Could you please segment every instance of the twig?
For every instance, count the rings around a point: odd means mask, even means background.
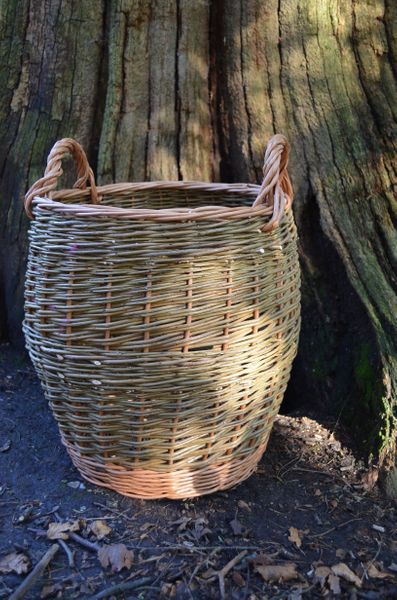
[[[108,597],[121,592],[128,591],[139,588],[153,582],[153,577],[143,577],[138,579],[128,582],[117,584],[110,587],[89,598],[88,600],[101,600]]]
[[[220,596],[222,600],[225,598],[225,582],[224,577],[229,573],[231,569],[235,566],[244,558],[248,551],[244,550],[244,551],[239,553],[236,557],[227,563],[221,570],[217,572],[218,580],[219,580]]]
[[[356,518],[352,518],[347,521],[342,523],[321,533],[309,535],[308,537],[311,538],[315,538],[322,537],[332,532],[345,526],[350,523],[355,521],[362,520],[361,516]]]
[[[193,579],[196,575],[203,565],[207,565],[210,559],[218,552],[218,548],[215,548],[206,558],[198,563],[192,573],[189,580],[188,585],[189,589]]]
[[[60,546],[56,543],[51,546],[36,565],[34,568],[9,598],[9,600],[19,600],[23,598],[27,593],[35,584],[41,576],[48,565],[58,551]]]
[[[313,469],[309,469],[300,467],[292,467],[292,469],[290,470],[297,471],[306,472],[324,476],[334,480],[338,480],[339,481],[345,485],[351,488],[351,484],[346,480],[342,477],[336,474],[326,473],[328,472]]]
[[[45,513],[40,513],[32,517],[31,518],[32,521],[48,516],[49,516],[56,513],[59,508],[59,506],[56,506],[51,510]]]
[[[69,538],[80,544],[90,550],[94,552],[98,552],[101,546],[99,544],[91,542],[73,532],[68,532],[68,534]]]
[[[374,564],[378,557],[382,547],[382,542],[378,540],[376,540],[378,544],[378,548],[377,551],[372,559],[366,566],[362,565],[363,567],[363,574],[361,578],[362,583],[366,575],[368,578],[368,571],[373,564],[374,566]]]
[[[66,532],[70,539],[72,539],[83,546],[92,551],[96,552],[100,549],[100,545],[89,541],[84,538],[73,532]],[[47,533],[45,530],[34,528],[29,527],[28,530],[34,533],[39,536],[43,537],[47,537]]]
[[[69,567],[73,568],[74,566],[74,555],[72,551],[69,548],[64,540],[60,539],[58,541],[65,553],[67,557]]]

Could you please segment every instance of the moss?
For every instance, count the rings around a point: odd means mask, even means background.
[[[388,452],[393,442],[395,423],[390,402],[383,382],[382,369],[374,364],[374,354],[369,343],[359,345],[355,354],[354,369],[354,382],[359,394],[355,407],[355,416],[352,411],[352,419],[357,418],[357,414],[361,415],[359,426],[365,436],[365,442],[367,446],[370,460],[375,457],[380,457]]]
[[[374,367],[370,344],[366,343],[359,346],[356,352],[356,356],[354,362],[354,372],[355,382],[361,395],[361,404],[362,402],[370,413],[374,412],[378,413],[380,404],[383,394],[382,386],[380,383],[380,377],[379,370]]]

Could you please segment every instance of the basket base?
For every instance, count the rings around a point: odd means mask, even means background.
[[[159,499],[184,499],[196,497],[213,493],[233,487],[246,479],[254,472],[259,461],[267,446],[267,440],[251,454],[243,458],[231,458],[222,464],[206,466],[200,469],[183,469],[167,473],[144,469],[138,469],[128,470],[120,466],[109,464],[105,465],[81,456],[72,446],[63,440],[73,463],[83,477],[93,484],[111,489],[127,497],[150,500]]]

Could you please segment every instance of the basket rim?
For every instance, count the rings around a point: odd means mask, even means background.
[[[265,204],[232,207],[223,205],[205,205],[195,208],[183,208],[179,207],[155,209],[135,208],[125,208],[100,204],[101,197],[110,195],[122,197],[134,192],[155,190],[174,191],[188,191],[238,196],[251,200],[256,198],[260,189],[259,185],[243,183],[213,183],[194,181],[152,181],[150,182],[128,182],[102,185],[97,187],[98,199],[98,204],[89,203],[91,195],[91,189],[65,189],[51,192],[50,197],[34,196],[33,200],[34,212],[50,211],[80,218],[89,217],[98,217],[116,219],[165,221],[237,220],[239,219],[271,216],[274,207]],[[77,198],[87,199],[87,203],[67,204],[61,200],[72,200]]]

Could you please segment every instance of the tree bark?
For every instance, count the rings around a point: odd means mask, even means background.
[[[46,0],[0,0],[1,58],[0,112],[1,228],[2,333],[16,343],[21,340],[23,277],[27,244],[27,222],[22,209],[22,197],[28,186],[42,174],[45,158],[55,139],[74,135],[88,151],[99,182],[152,179],[187,179],[259,182],[265,142],[275,132],[285,132],[292,144],[291,172],[296,194],[295,213],[299,229],[303,285],[303,323],[299,354],[288,391],[287,402],[322,406],[352,425],[372,458],[389,465],[395,453],[397,376],[397,202],[397,122],[397,8],[393,0],[267,0],[110,0]]]

